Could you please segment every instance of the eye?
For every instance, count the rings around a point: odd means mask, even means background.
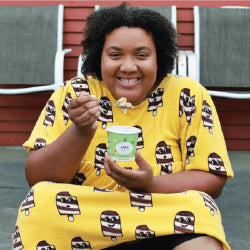
[[[71,196],[68,200],[71,204],[74,200]]]
[[[50,112],[54,112],[55,110],[53,107],[49,106],[48,107],[48,111]]]
[[[99,150],[98,153],[98,155],[103,156],[105,156],[105,152],[101,150]]]
[[[68,98],[66,98],[66,103],[69,104],[71,103],[72,99]]]
[[[218,164],[217,163],[217,162],[214,158],[212,161],[213,166],[214,165]]]
[[[191,222],[191,218],[189,216],[187,219],[186,217],[186,222],[189,222],[187,223]]]
[[[111,104],[107,102],[103,102],[100,104],[103,109],[110,109],[111,108]]]
[[[142,52],[139,53],[135,56],[139,59],[145,59],[147,56],[147,54]]]
[[[116,221],[116,217],[113,216],[111,219],[114,223]]]
[[[184,222],[185,221],[183,217],[180,217],[179,220],[179,222]]]
[[[110,53],[109,56],[113,59],[119,59],[121,56],[121,54],[117,52],[112,52],[114,53]]]
[[[64,203],[66,202],[66,199],[65,198],[61,198],[60,201]]]

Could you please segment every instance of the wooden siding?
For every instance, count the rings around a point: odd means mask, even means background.
[[[41,92],[22,95],[0,95],[0,145],[22,145],[24,141],[28,138],[40,113],[51,93],[52,92]],[[64,79],[66,80],[76,76],[77,63],[78,57],[81,51],[80,43],[82,39],[82,33],[87,15],[91,12],[96,4],[103,5],[117,5],[124,1],[59,1],[47,0],[16,1],[11,0],[7,1],[0,1],[0,5],[55,5],[62,4],[65,6],[64,15],[64,25],[63,48],[72,48],[72,52],[67,54],[64,62],[65,68]],[[213,98],[218,112],[226,142],[229,150],[250,150],[250,100],[236,100],[220,98]],[[167,1],[135,1],[128,0],[127,2],[133,6],[162,6],[177,5],[177,17],[178,45],[180,50],[194,50],[194,29],[193,6],[197,5],[202,6],[218,7],[223,6],[250,6],[250,1],[247,0],[243,1],[206,0],[192,1],[173,0]]]

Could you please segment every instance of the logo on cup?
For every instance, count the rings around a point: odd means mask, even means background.
[[[126,155],[131,153],[133,149],[134,146],[131,143],[127,142],[121,142],[123,143],[118,143],[115,148],[117,152],[123,155]]]

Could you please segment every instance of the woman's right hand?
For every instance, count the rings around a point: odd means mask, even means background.
[[[79,96],[77,98],[73,99],[69,106],[68,107],[68,111],[69,117],[75,125],[79,132],[82,134],[90,133],[96,130],[98,125],[97,124],[97,119],[100,115],[99,106],[99,104],[95,97],[90,95],[89,94],[85,92],[81,92]]]
[[[38,150],[33,150],[29,155],[26,161],[26,177],[29,184],[31,186],[40,181],[50,181],[64,183],[70,183],[78,170],[81,164],[82,159],[88,148],[97,128],[97,120],[100,114],[98,102],[95,97],[83,92],[78,97],[72,100],[68,107],[68,114],[73,123],[54,141],[50,144]]]

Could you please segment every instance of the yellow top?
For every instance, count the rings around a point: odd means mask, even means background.
[[[107,149],[107,134],[106,127],[113,125],[122,125],[135,126],[141,130],[137,144],[142,156],[152,167],[154,175],[169,174],[186,170],[200,170],[207,171],[232,178],[233,174],[220,124],[217,113],[212,100],[207,91],[203,86],[191,78],[168,75],[147,99],[139,105],[127,110],[126,114],[113,105],[104,104],[100,103],[101,115],[98,119],[98,128],[92,141],[82,161],[78,176],[75,180],[87,186],[96,186],[107,189],[125,191],[125,187],[120,187],[114,180],[106,175],[103,164],[104,153]],[[44,108],[30,137],[24,144],[28,151],[48,145],[63,133],[68,126],[72,123],[68,116],[67,107],[71,100],[77,97],[81,91],[85,91],[99,99],[103,99],[116,102],[102,81],[92,78],[77,77],[71,80],[54,92]],[[133,160],[129,162],[119,162],[119,166],[137,169],[137,166]]]
[[[196,170],[209,171],[215,174],[225,175],[230,179],[233,175],[220,125],[214,105],[205,88],[191,78],[172,76],[168,75],[155,90],[152,95],[139,105],[127,110],[125,115],[121,109],[114,106],[100,103],[101,116],[99,118],[97,131],[83,159],[78,173],[72,181],[75,185],[59,183],[41,182],[33,186],[29,193],[20,206],[17,220],[13,236],[13,249],[33,249],[48,246],[58,249],[67,250],[73,248],[78,244],[94,250],[101,249],[124,242],[166,235],[190,233],[197,233],[206,234],[216,238],[222,242],[224,250],[231,249],[226,241],[219,208],[210,196],[200,191],[188,190],[184,192],[167,194],[130,192],[106,175],[103,165],[104,153],[107,149],[107,136],[106,127],[113,125],[123,125],[136,126],[141,130],[137,144],[142,156],[151,164],[154,175],[163,175],[188,170]],[[77,96],[82,91],[86,91],[100,99],[107,99],[116,103],[103,83],[92,78],[76,78],[67,82],[52,95],[41,114],[29,140],[24,145],[29,150],[48,145],[61,135],[71,123],[68,116],[67,107],[71,100]],[[134,161],[128,162],[118,162],[120,166],[136,169],[137,167]]]

